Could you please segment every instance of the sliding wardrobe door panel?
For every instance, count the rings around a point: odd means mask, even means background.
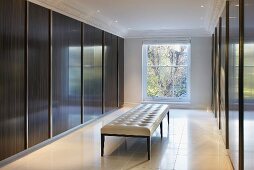
[[[214,76],[213,71],[213,65],[214,67],[213,58],[214,58],[213,55],[213,50],[214,46],[213,48],[214,38],[214,34],[212,34],[212,39],[211,37],[212,42],[211,49],[212,47],[211,54],[211,63],[212,75],[211,73],[212,78],[211,79],[212,81],[211,86],[212,84],[211,88],[212,92],[211,93],[211,110],[214,114],[213,105],[214,107],[213,100],[214,96],[213,98],[214,92],[213,93],[214,86],[213,85],[214,79],[213,81]]]
[[[80,124],[81,122],[81,23],[75,20],[60,14],[53,12],[52,24],[52,103],[53,125],[53,136],[57,135]]]
[[[213,70],[212,74],[213,72],[213,78],[212,76],[213,80],[213,100],[212,102],[213,106],[212,110],[213,108],[214,117],[216,117],[216,37],[215,30],[213,35],[212,54],[212,64],[213,62],[212,66]]]
[[[253,22],[254,14],[254,4],[253,0],[245,0],[244,3],[244,58],[244,71],[243,69],[244,75],[244,82],[243,80],[244,88],[244,134],[244,169],[247,170],[253,170],[254,168],[254,164],[253,160],[254,154],[254,77],[253,79],[254,71],[254,26]]]
[[[116,36],[112,34],[112,46],[111,51],[112,49],[111,54],[112,58],[111,62],[112,76],[113,74],[112,79],[111,86],[112,90],[111,88],[111,92],[112,98],[111,96],[112,102],[112,107],[114,108],[118,107],[118,60],[117,47],[118,49],[117,40],[117,36]]]
[[[236,170],[237,168],[238,170],[239,154],[239,93],[238,89],[239,79],[239,8],[235,7],[240,3],[237,1],[233,1],[229,3],[229,16],[235,16],[229,19],[229,70],[228,68],[229,73],[228,80],[229,80],[229,84],[228,88],[229,92],[229,153],[232,163]]]
[[[0,3],[0,160],[2,160],[21,151],[25,149],[25,71],[24,73],[25,67],[25,21],[25,0],[1,0]]]
[[[103,33],[102,30],[96,28],[88,25],[84,23],[83,32],[83,95],[84,99],[83,108],[84,113],[83,118],[84,116],[84,122],[95,118],[101,115],[102,115],[102,89],[103,83],[102,81],[103,77],[102,73],[103,69],[102,64],[102,38]]]
[[[49,36],[50,32],[49,27],[49,10],[45,8],[39,6],[29,2],[29,15],[28,38],[28,141],[29,147],[39,143],[49,138],[49,68],[50,70],[49,61],[50,54],[49,49],[50,40]]]
[[[119,94],[118,94],[119,96],[119,106],[122,107],[123,107],[124,103],[124,39],[119,37],[118,38],[118,77],[119,85],[118,83],[119,92],[118,90]]]
[[[214,92],[215,90],[214,97],[214,112],[216,120],[218,116],[218,70],[217,72],[218,64],[218,56],[217,54],[218,48],[217,44],[218,40],[217,26],[215,29],[214,36]]]
[[[227,23],[226,14],[226,7],[225,7],[222,14],[221,31],[221,52],[220,56],[221,60],[220,69],[220,85],[221,93],[220,97],[221,105],[220,103],[221,117],[221,124],[222,136],[225,143],[226,143],[227,133],[226,134],[227,129],[226,124],[227,124],[226,107],[226,86],[225,88],[226,82],[226,61],[226,53],[227,49],[226,40],[226,21]]]
[[[118,102],[118,82],[117,57],[117,38],[116,36],[106,32],[104,34],[104,112],[109,112],[117,108]]]
[[[217,122],[220,130],[221,128],[221,38],[222,30],[221,28],[222,20],[223,19],[219,18],[219,22],[217,26],[217,94],[218,92],[217,97],[217,114],[218,112],[217,118]]]
[[[215,99],[216,109],[216,118],[219,126],[220,109],[219,95],[220,96],[219,90],[220,92],[219,85],[219,70],[220,66],[219,68],[220,63],[219,50],[219,40],[220,42],[219,35],[219,26],[217,26],[215,30],[216,42],[215,46],[216,50],[215,57],[215,67],[216,71],[215,69],[216,84],[215,89],[216,87],[216,95]]]

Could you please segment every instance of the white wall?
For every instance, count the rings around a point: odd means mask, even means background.
[[[202,109],[206,109],[210,108],[211,98],[211,37],[191,37],[191,79],[190,77],[191,84],[191,100],[189,104],[171,104],[172,107],[177,108],[187,108]],[[137,104],[142,102],[142,45],[143,39],[125,39],[125,60],[124,58],[125,65],[124,72],[125,90],[124,88],[125,96],[125,105],[132,105]]]

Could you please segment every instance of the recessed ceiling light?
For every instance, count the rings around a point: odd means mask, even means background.
[[[204,8],[204,5],[201,5],[201,8]]]
[[[102,11],[98,10],[97,9],[97,13],[100,13]]]
[[[113,21],[116,23],[118,23],[118,20]]]

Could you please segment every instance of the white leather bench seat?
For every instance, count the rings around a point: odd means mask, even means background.
[[[152,136],[153,133],[160,124],[166,115],[169,111],[169,106],[165,104],[142,104],[138,106],[125,113],[108,124],[101,128],[101,134],[123,135],[138,136]]]

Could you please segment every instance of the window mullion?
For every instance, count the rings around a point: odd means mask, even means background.
[[[173,97],[175,98],[176,97],[175,94],[175,74],[174,76],[173,72],[175,68],[176,67],[172,67],[171,72],[173,80]]]

